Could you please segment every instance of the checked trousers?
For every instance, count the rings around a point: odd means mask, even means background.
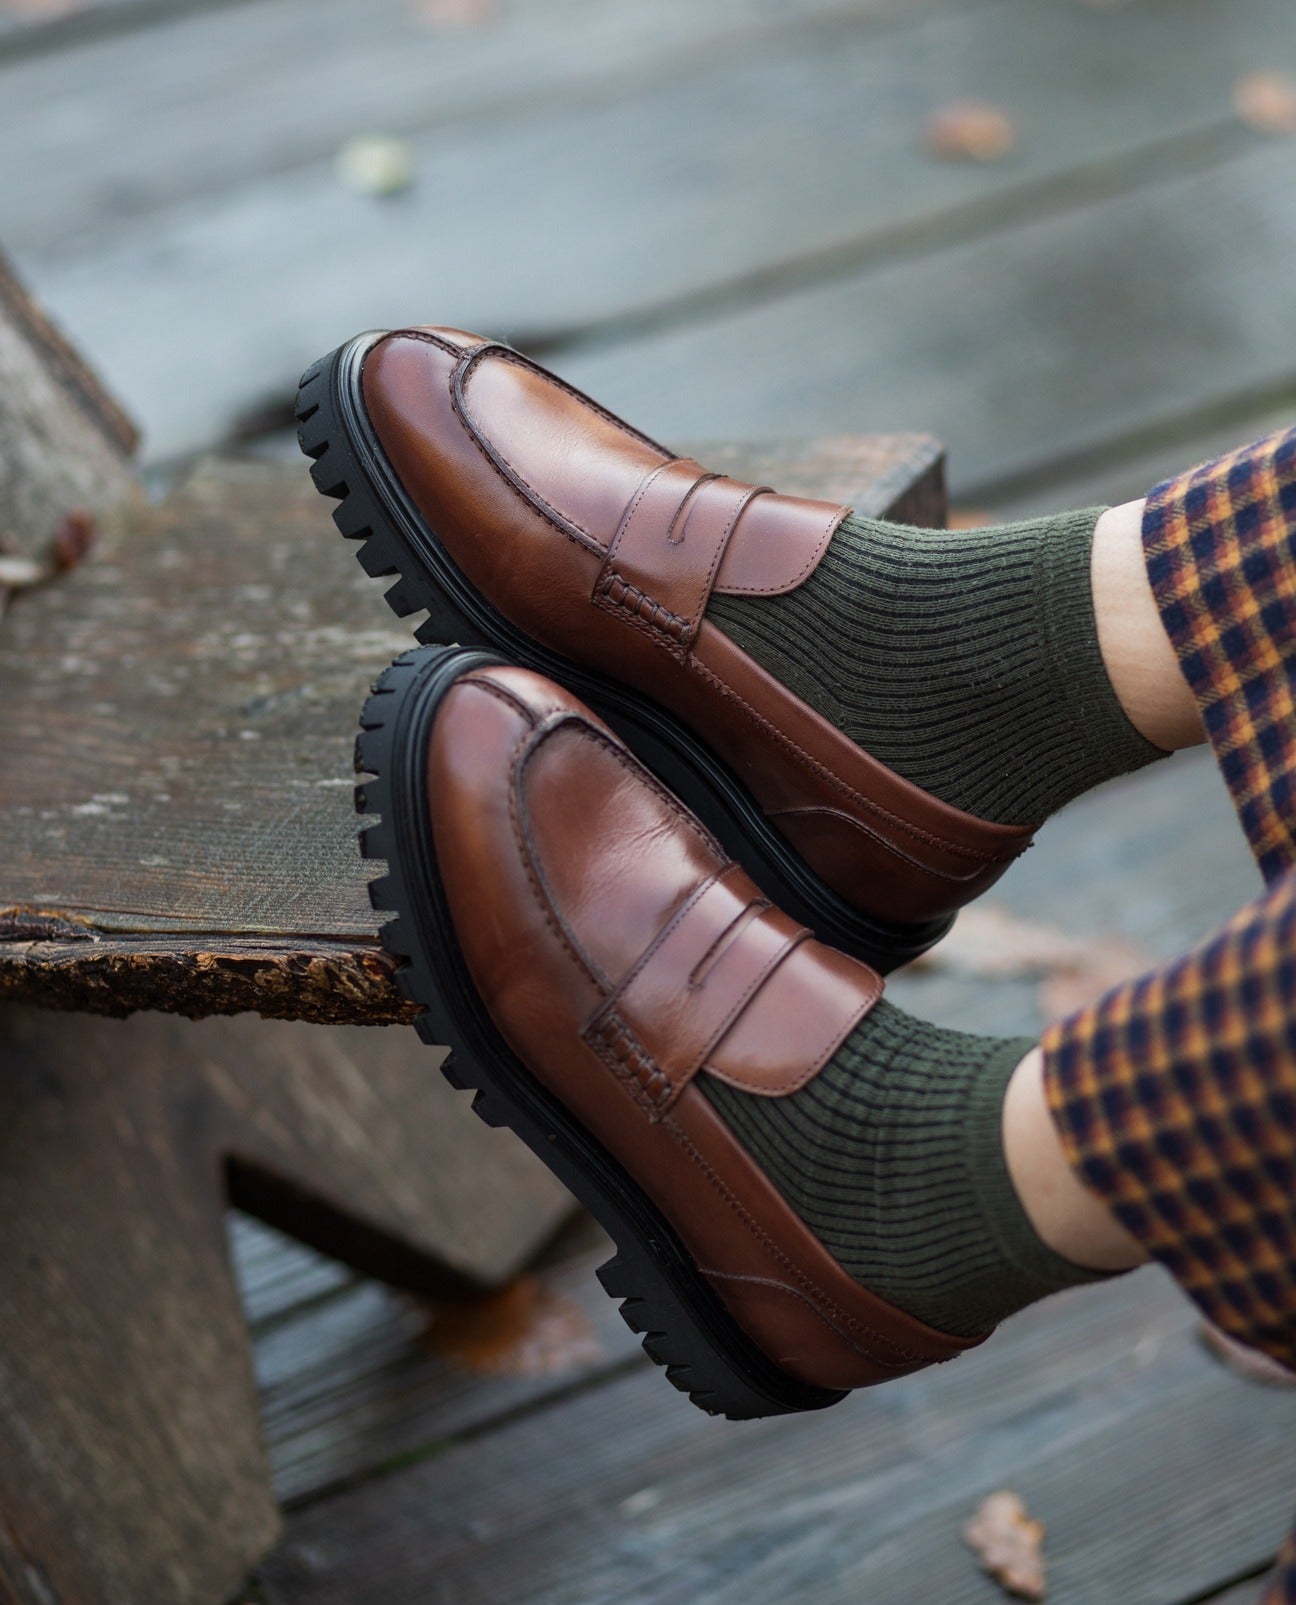
[[[1142,528],[1151,587],[1263,878],[1264,892],[1188,955],[1111,991],[1102,1000],[1050,1029],[1042,1042],[1050,1107],[1073,1169],[1220,1328],[1296,1372],[1296,429],[1274,435],[1160,485],[1148,498]],[[1296,1605],[1296,1537],[1293,1532],[1266,1597],[1266,1605]]]

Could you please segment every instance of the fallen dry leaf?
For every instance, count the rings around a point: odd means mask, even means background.
[[[1237,79],[1233,91],[1234,111],[1242,121],[1258,132],[1274,135],[1296,135],[1296,81],[1286,74],[1270,70],[1259,70]]]
[[[0,550],[0,601],[15,591],[27,590],[45,583],[57,575],[77,566],[91,550],[98,536],[98,525],[93,515],[87,509],[74,509],[65,516],[55,531],[51,541],[48,556],[40,559]]]
[[[415,20],[429,27],[464,31],[486,26],[495,18],[498,10],[497,0],[410,0],[410,10]]]
[[[916,969],[938,970],[985,980],[1038,979],[1040,1009],[1047,1020],[1060,1018],[1096,1000],[1112,987],[1152,967],[1154,958],[1133,944],[1111,936],[1072,937],[1052,927],[1017,917],[1001,908],[985,903],[962,911],[950,934],[912,966]]]
[[[603,1350],[585,1314],[576,1304],[553,1293],[535,1276],[523,1276],[499,1291],[441,1307],[436,1314],[426,1341],[439,1355],[473,1371],[493,1375],[529,1376],[559,1373],[599,1358]]]
[[[55,571],[65,572],[79,565],[92,549],[98,537],[98,525],[93,515],[87,509],[77,508],[68,513],[55,531],[51,545],[51,560]]]
[[[989,527],[999,522],[994,514],[980,509],[955,507],[950,509],[947,518],[947,528],[951,530],[975,530]]]
[[[1071,961],[1056,966],[1041,981],[1038,997],[1041,1014],[1049,1021],[1061,1019],[1096,1002],[1111,989],[1152,969],[1156,963],[1155,957],[1134,944],[1115,938],[1099,936],[1077,944],[1076,954]]]
[[[7,14],[33,20],[51,20],[74,14],[88,9],[87,0],[0,0],[0,14]]]
[[[1238,1341],[1211,1323],[1203,1321],[1198,1328],[1198,1334],[1205,1347],[1228,1368],[1249,1381],[1263,1385],[1282,1388],[1296,1388],[1296,1375],[1262,1352]]]
[[[1043,1601],[1046,1596],[1045,1567],[1043,1552],[1044,1524],[1028,1516],[1025,1505],[1018,1495],[1002,1489],[987,1497],[963,1529],[963,1539],[975,1553],[982,1568],[1010,1594],[1031,1601]]]
[[[1017,141],[1015,124],[1006,113],[992,104],[971,100],[950,103],[938,110],[929,118],[924,130],[924,144],[929,153],[941,159],[992,163],[1003,159],[1015,148]]]

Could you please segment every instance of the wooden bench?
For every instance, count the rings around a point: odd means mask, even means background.
[[[0,394],[29,398],[23,417],[0,405],[1,496],[30,555],[70,503],[98,500],[103,538],[80,567],[14,598],[0,622],[0,1215],[0,1596],[25,1605],[219,1605],[276,1538],[279,1523],[265,1468],[242,1314],[229,1268],[222,1216],[231,1202],[365,1272],[425,1296],[462,1297],[512,1277],[569,1213],[568,1197],[520,1145],[476,1122],[410,1032],[363,1030],[410,1020],[381,947],[356,846],[350,762],[356,715],[370,680],[410,640],[342,544],[300,464],[226,460],[201,463],[157,506],[142,501],[129,470],[130,430],[91,378],[5,277],[0,284]],[[897,436],[760,447],[697,447],[704,460],[753,478],[924,523],[944,516],[941,452],[929,437]]]

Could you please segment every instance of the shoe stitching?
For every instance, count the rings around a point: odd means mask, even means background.
[[[556,530],[583,550],[606,552],[592,534],[564,517],[488,439],[469,411],[465,389],[470,370],[488,353],[537,375],[552,384],[615,427],[670,461],[677,460],[667,449],[639,432],[575,388],[505,345],[487,341],[465,352],[429,335],[409,330],[406,337],[424,340],[459,356],[459,361],[451,377],[451,399],[453,408],[469,437],[491,467],[523,504],[538,514]]]
[[[607,610],[635,615],[685,648],[695,633],[713,589],[715,579],[731,538],[740,520],[758,497],[775,493],[769,486],[748,487],[731,511],[699,591],[699,599],[691,617],[686,618],[658,602],[609,564],[600,577],[597,594],[593,599],[598,606],[602,597],[607,599]],[[692,485],[675,511],[672,530],[682,510],[702,484],[722,478],[718,475],[704,475]],[[655,482],[660,469],[648,477],[637,493],[621,527],[626,527],[651,483]]]
[[[662,1110],[669,1105],[677,1089],[618,1013],[614,1009],[599,1021],[592,1033],[584,1030],[580,1035],[627,1087],[636,1101],[655,1123],[660,1118]]]
[[[835,515],[805,564],[791,582],[784,584],[773,584],[765,586],[744,586],[723,590],[722,595],[743,595],[756,596],[782,594],[797,589],[817,565],[831,540],[844,520],[854,510],[846,504],[839,504],[835,510]],[[774,492],[782,500],[792,500],[783,493]]]
[[[845,1339],[839,1328],[831,1322],[804,1291],[774,1278],[749,1275],[698,1266],[699,1272],[704,1276],[718,1281],[766,1287],[789,1296],[799,1301],[813,1314],[840,1340]],[[880,1368],[897,1375],[906,1374],[922,1366],[944,1363],[962,1351],[938,1358],[901,1356],[899,1360],[892,1362],[857,1346],[846,1339],[848,1346]]]
[[[907,835],[960,856],[986,864],[995,864],[1016,857],[1018,853],[991,852],[970,848],[947,840],[893,814],[883,806],[857,792],[832,771],[808,753],[750,704],[744,697],[698,660],[694,654],[691,667],[724,696],[735,702],[773,739],[832,785],[834,789],[869,812],[885,820]],[[961,875],[922,864],[885,839],[874,836],[880,844],[915,867],[936,878],[954,882],[972,878],[976,871]],[[860,828],[872,834],[860,821]]]
[[[559,916],[547,889],[539,875],[539,869],[520,811],[521,773],[531,752],[536,750],[538,730],[532,726],[519,741],[510,757],[509,814],[520,856],[534,897],[548,926],[577,965],[596,986],[606,986],[606,980],[580,947]]]
[[[701,590],[699,600],[688,626],[690,636],[694,634],[711,594],[719,567],[737,525],[756,499],[764,495],[775,494],[769,486],[746,487],[745,492],[733,510],[718,543]]]
[[[795,1265],[758,1223],[725,1183],[673,1117],[667,1117],[661,1122],[662,1128],[670,1133],[702,1171],[713,1188],[747,1228],[808,1296],[819,1299],[823,1306],[851,1330],[861,1332],[881,1343],[884,1347],[906,1359],[931,1360],[928,1356],[901,1347],[892,1339],[841,1308],[833,1297]],[[871,1360],[878,1358],[866,1350],[856,1348],[856,1352]],[[838,1332],[848,1346],[855,1347],[845,1335]]]
[[[605,606],[607,611],[639,617],[654,630],[659,630],[681,645],[690,627],[690,621],[666,608],[628,580],[615,569],[608,569],[601,581],[597,604]]]
[[[822,1069],[825,1060],[883,995],[883,988],[879,985],[874,991],[865,995],[859,1006],[844,1027],[834,1026],[817,1051],[808,1057],[813,1069],[812,1077],[806,1078],[803,1069],[790,1072],[784,1080],[762,1088],[759,1092],[753,1090],[750,1083],[737,1079],[733,1079],[710,1064],[703,1064],[702,1071],[729,1085],[754,1096],[769,1095],[780,1095],[797,1090]]]
[[[591,600],[616,616],[622,612],[642,618],[644,622],[682,643],[689,622],[651,597],[640,587],[631,582],[613,565],[620,542],[631,525],[644,498],[671,464],[667,462],[650,471],[641,482],[621,520],[608,551],[604,568],[600,571]],[[701,485],[716,477],[703,471],[699,463],[699,473],[675,508],[667,535],[669,541],[681,512]],[[693,459],[673,459],[679,464]]]
[[[607,995],[615,991],[615,984],[603,974],[584,951],[558,911],[533,844],[522,802],[524,772],[548,738],[559,729],[570,726],[579,736],[602,747],[615,762],[641,784],[646,785],[702,845],[723,861],[727,859],[719,843],[646,771],[609,736],[586,723],[578,713],[568,712],[551,721],[540,721],[519,742],[510,759],[509,809],[516,842],[525,864],[529,883],[546,921],[570,955],[591,980]]]
[[[607,986],[606,982],[558,918],[547,893],[538,878],[534,858],[518,809],[520,790],[520,768],[537,738],[545,733],[545,720],[537,718],[534,710],[509,690],[488,679],[465,676],[461,683],[468,684],[510,707],[526,720],[526,728],[515,745],[508,761],[509,782],[508,799],[510,820],[522,863],[535,899],[548,926],[577,965],[596,986]],[[562,717],[577,719],[576,714]]]

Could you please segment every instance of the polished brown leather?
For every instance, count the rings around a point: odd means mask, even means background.
[[[500,1033],[530,1070],[655,1201],[736,1320],[769,1358],[797,1379],[827,1388],[863,1387],[951,1356],[972,1345],[932,1330],[858,1286],[795,1214],[700,1091],[699,1077],[715,1076],[759,1096],[781,1097],[807,1084],[882,994],[881,978],[862,963],[824,947],[775,910],[702,827],[572,695],[524,668],[490,666],[467,673],[448,690],[436,714],[427,755],[431,838],[455,931],[475,987]]]
[[[379,444],[412,500],[453,562],[494,607],[530,638],[659,702],[702,737],[739,777],[777,829],[825,882],[864,914],[896,923],[943,917],[985,890],[1028,844],[1032,829],[992,824],[945,804],[876,761],[765,671],[704,616],[710,594],[774,595],[795,589],[813,572],[847,509],[743,484],[673,455],[511,349],[453,329],[413,329],[386,335],[366,354],[362,399]]]

